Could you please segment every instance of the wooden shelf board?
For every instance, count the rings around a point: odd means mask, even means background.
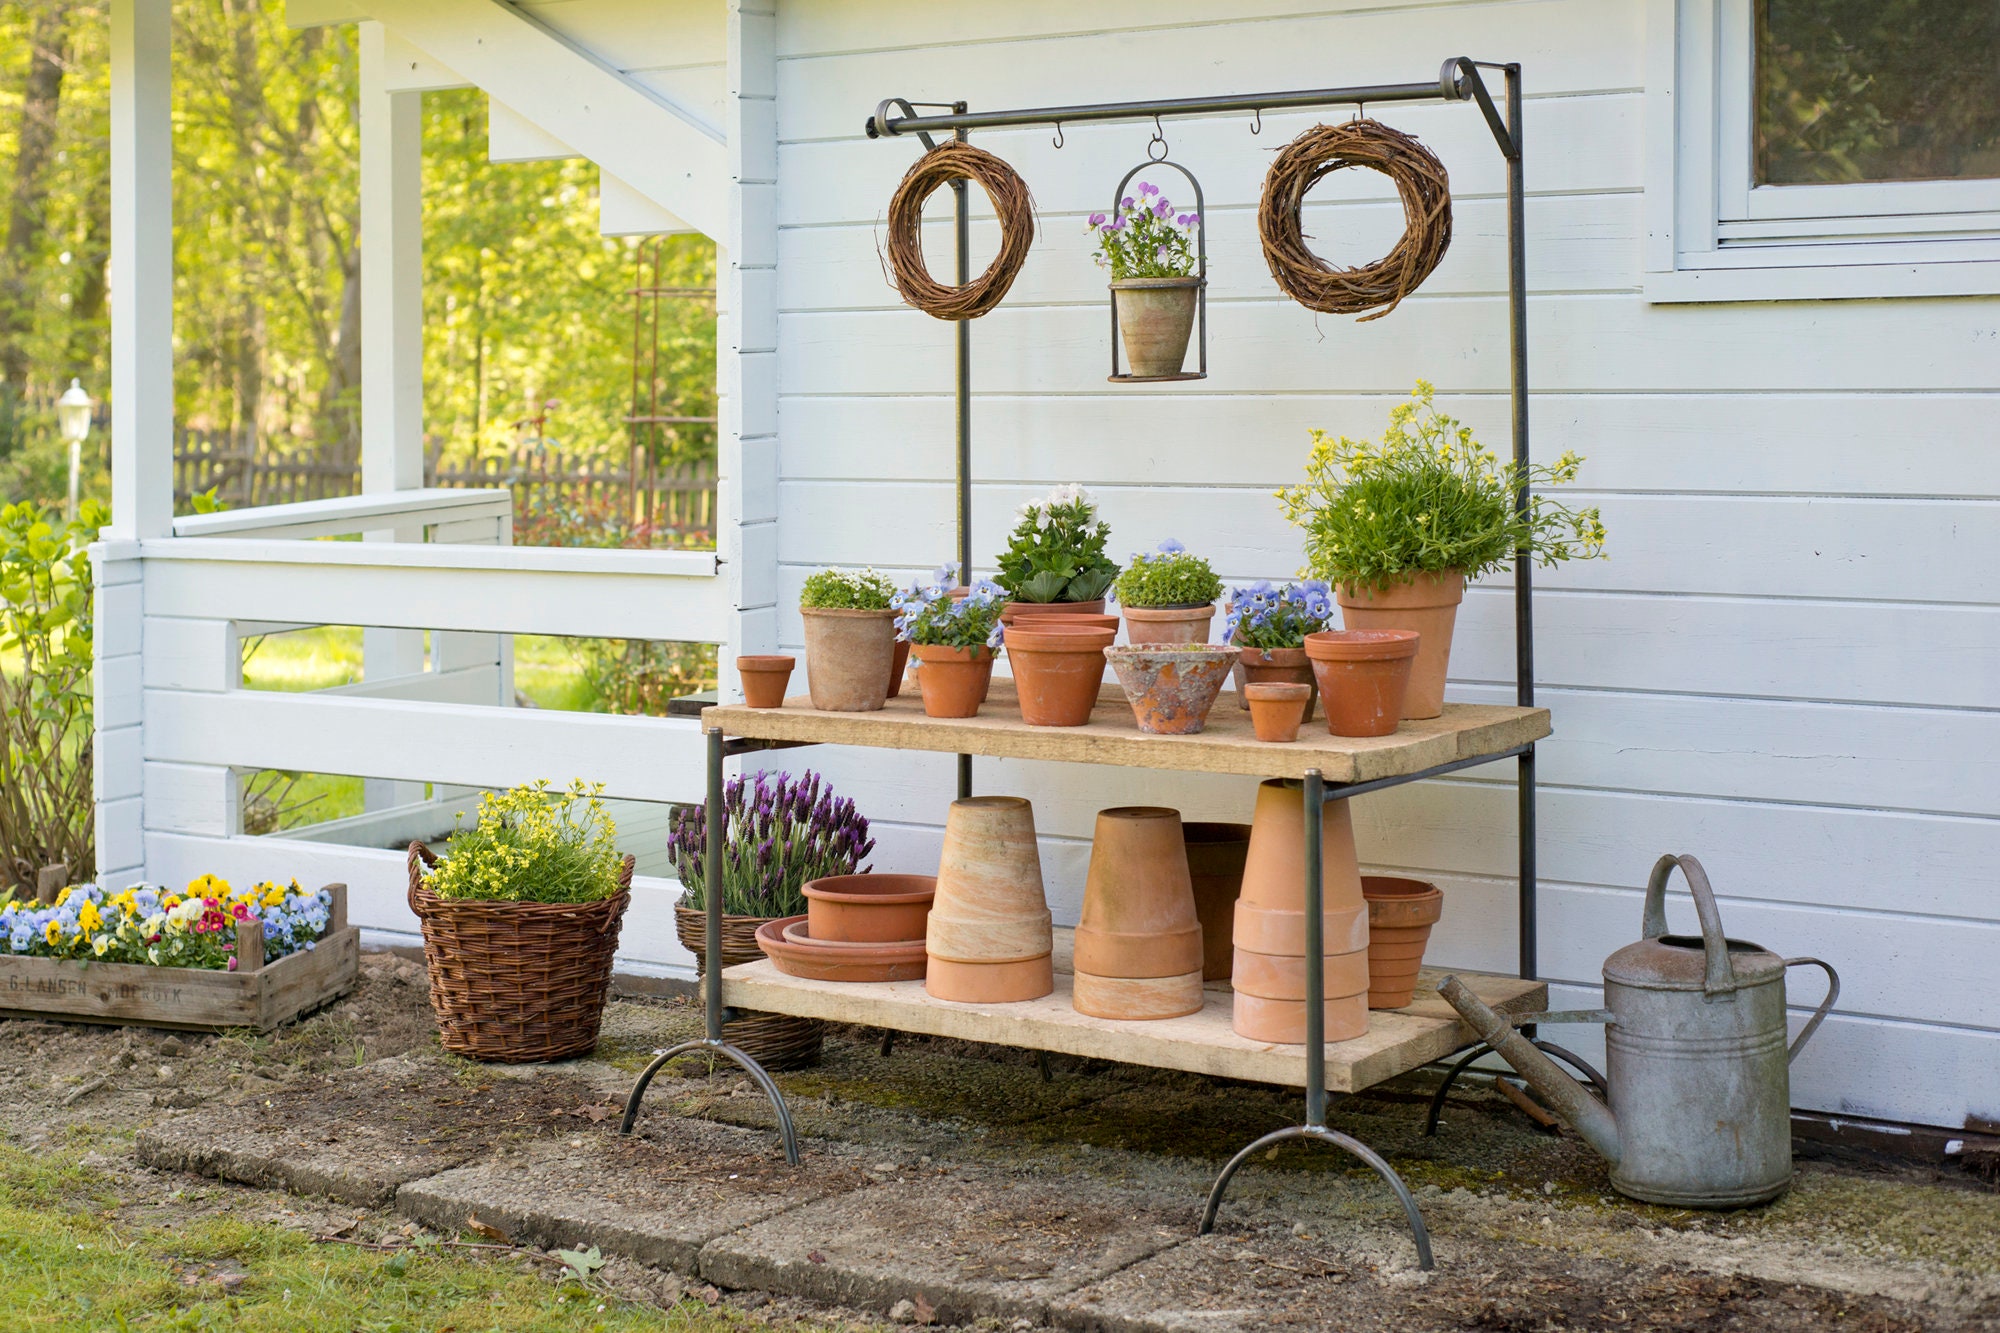
[[[703,709],[702,725],[744,738],[943,752],[1275,778],[1300,778],[1315,767],[1331,785],[1403,776],[1466,758],[1494,754],[1549,736],[1551,728],[1548,709],[1493,705],[1447,704],[1441,718],[1403,722],[1394,735],[1377,738],[1335,738],[1316,722],[1289,745],[1259,742],[1232,692],[1221,695],[1203,733],[1191,736],[1162,736],[1139,732],[1121,687],[1107,684],[1088,724],[1076,728],[1033,727],[1020,720],[1012,681],[997,678],[979,716],[968,719],[935,719],[924,716],[921,700],[909,690],[877,712],[843,713],[814,710],[807,696],[793,696],[775,710],[732,705]]]

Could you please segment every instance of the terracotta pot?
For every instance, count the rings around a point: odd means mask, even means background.
[[[1250,838],[1250,825],[1209,822],[1183,823],[1183,834],[1196,910],[1203,934],[1203,980],[1225,980],[1230,976],[1232,956],[1232,924]]]
[[[1044,895],[1031,806],[1021,797],[971,797],[953,802],[948,811],[934,903],[926,927],[927,950],[934,964],[927,975],[927,991],[936,998],[984,1003],[1040,998],[1054,989],[1050,958],[1053,946],[1051,919]]]
[[[1464,595],[1465,581],[1463,574],[1449,571],[1436,574],[1416,574],[1412,580],[1376,590],[1344,586],[1336,590],[1344,627],[1350,630],[1412,630],[1421,636],[1401,717],[1412,719],[1433,718],[1441,714],[1456,613]]]
[[[1175,645],[1204,644],[1208,642],[1215,610],[1213,603],[1200,603],[1180,606],[1158,607],[1141,607],[1126,605],[1122,607],[1128,645]]]
[[[1394,735],[1401,718],[1407,715],[1406,698],[1413,662],[1421,653],[1420,635],[1408,630],[1346,630],[1321,632],[1307,636],[1306,644],[1325,704],[1329,733],[1349,738]]]
[[[1297,781],[1272,779],[1259,784],[1240,900],[1256,907],[1298,913],[1304,910],[1303,858],[1304,804],[1302,785]],[[1327,801],[1322,818],[1322,908],[1327,913],[1363,909],[1364,905],[1348,801]],[[1237,934],[1241,945],[1242,915],[1239,907]]]
[[[1117,615],[1082,612],[1062,614],[1040,610],[1025,609],[1013,618],[1012,624],[1020,626],[1031,626],[1054,623],[1058,625],[1085,626],[1116,631],[1121,627],[1121,619]],[[1035,604],[1021,604],[1031,607]]]
[[[1096,616],[1103,615],[1105,608],[1105,599],[1100,597],[1089,601],[1044,603],[1028,601],[1009,601],[1003,606],[1001,619],[1003,624],[1011,626],[1020,615],[1075,615]]]
[[[1371,1008],[1402,1008],[1412,1002],[1423,956],[1432,928],[1442,915],[1442,892],[1435,884],[1411,878],[1390,876],[1363,876],[1363,888],[1370,914],[1369,960],[1370,981],[1368,1002]]]
[[[1317,689],[1310,660],[1303,648],[1266,649],[1242,647],[1240,659],[1232,672],[1240,710],[1249,711],[1246,689],[1250,683],[1303,683],[1313,688],[1306,705],[1303,721],[1309,722],[1314,718],[1317,704]]]
[[[1129,374],[1135,378],[1156,378],[1181,374],[1198,308],[1198,294],[1204,279],[1195,276],[1170,278],[1138,278],[1110,282]]]
[[[1125,692],[1140,730],[1154,734],[1183,735],[1200,733],[1234,661],[1238,658],[1237,650],[1221,645],[1170,648],[1162,646],[1126,646],[1104,650]]]
[[[1260,741],[1272,743],[1296,742],[1313,687],[1290,682],[1261,682],[1245,686],[1255,733]]]
[[[821,943],[922,941],[936,883],[933,876],[864,873],[825,877],[806,882],[802,891],[807,900],[812,937]]]
[[[920,941],[861,943],[834,943],[812,940],[805,916],[766,920],[757,930],[756,942],[780,972],[808,979],[837,982],[875,982],[917,980],[925,976],[927,960]]]
[[[1103,682],[1104,651],[1115,637],[1112,631],[1098,628],[1044,625],[1033,627],[1016,626],[1007,630],[1005,647],[1013,666],[1022,720],[1036,726],[1080,726],[1089,722]]]
[[[902,689],[908,661],[910,656],[911,644],[906,640],[899,637],[895,640],[888,688],[886,694],[887,699],[899,697]]]
[[[1232,997],[1232,1029],[1246,1039],[1274,1044],[1302,1044],[1306,1039],[1306,1001],[1264,998],[1239,992]],[[1347,997],[1329,998],[1324,1001],[1324,1039],[1329,1042],[1351,1040],[1365,1035],[1370,1025],[1365,993]]]
[[[1261,953],[1305,956],[1305,912],[1273,909],[1239,900],[1233,913],[1233,939],[1237,948]],[[1322,955],[1332,955],[1365,950],[1369,945],[1368,908],[1364,905],[1327,911],[1322,914]]]
[[[1075,933],[1073,1006],[1081,1013],[1112,1019],[1156,1019],[1195,1013],[1202,1007],[1202,942],[1178,811],[1158,807],[1119,807],[1098,812],[1080,921]],[[1147,986],[1121,986],[1108,983],[1121,980],[1146,980]]]
[[[927,716],[937,718],[963,718],[975,716],[988,692],[995,659],[993,650],[983,645],[967,648],[920,644],[912,650],[920,663],[919,674],[923,706]]]
[[[747,706],[755,708],[782,708],[788,682],[795,665],[795,658],[789,655],[742,655],[734,660],[741,680]]]
[[[1239,948],[1235,958],[1231,984],[1236,993],[1254,995],[1261,998],[1304,1001],[1306,995],[1305,956],[1266,954]],[[1324,997],[1331,999],[1363,995],[1371,989],[1369,952],[1365,948],[1344,953],[1323,955]]]
[[[878,711],[884,706],[896,639],[893,610],[805,609],[801,613],[804,621],[809,693],[814,708],[823,711]]]

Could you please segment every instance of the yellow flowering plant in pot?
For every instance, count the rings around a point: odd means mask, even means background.
[[[475,824],[455,830],[442,857],[419,841],[409,844],[409,904],[422,923],[433,1005],[445,1049],[477,1059],[510,1062],[557,1059],[590,1051],[595,1045],[632,873],[634,858],[617,853],[615,824],[602,804],[602,788],[577,781],[559,792],[540,782],[482,796]]]
[[[1394,407],[1381,441],[1335,438],[1315,429],[1304,482],[1276,492],[1286,518],[1304,530],[1308,573],[1333,584],[1346,629],[1412,629],[1421,635],[1403,716],[1410,719],[1440,714],[1456,612],[1468,580],[1511,564],[1519,552],[1545,566],[1603,555],[1605,530],[1597,507],[1572,508],[1534,491],[1575,481],[1584,459],[1567,451],[1553,464],[1519,468],[1477,442],[1471,429],[1435,407],[1433,385],[1420,379],[1410,399]],[[1517,488],[1529,490],[1526,510],[1516,508]]]

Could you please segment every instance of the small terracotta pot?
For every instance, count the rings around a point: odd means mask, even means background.
[[[919,673],[923,706],[927,716],[935,718],[963,718],[975,716],[988,692],[995,659],[993,650],[983,645],[967,648],[920,644],[911,649],[920,663]]]
[[[1266,954],[1239,948],[1235,957],[1231,985],[1236,992],[1268,999],[1304,1000],[1306,996],[1305,956]],[[1365,949],[1323,956],[1323,984],[1325,998],[1343,998],[1365,994],[1371,988],[1369,954]]]
[[[1202,942],[1178,811],[1159,807],[1119,807],[1098,812],[1080,921],[1075,933],[1073,1006],[1081,1013],[1113,1019],[1155,1019],[1194,1013],[1202,1007]],[[1152,982],[1144,987],[1097,983],[1141,979]]]
[[[1124,646],[1104,650],[1125,691],[1139,729],[1153,734],[1184,735],[1201,732],[1233,662],[1238,658],[1237,650],[1221,645],[1204,646]]]
[[[1260,741],[1274,743],[1288,743],[1296,741],[1312,691],[1311,686],[1290,682],[1263,682],[1246,685],[1246,690],[1255,734]]]
[[[755,708],[778,708],[783,706],[787,684],[795,665],[795,658],[789,655],[742,655],[734,660],[741,681],[747,706]]]
[[[1248,711],[1247,685],[1254,683],[1301,683],[1313,687],[1306,706],[1303,722],[1313,721],[1317,704],[1317,688],[1310,660],[1303,647],[1270,649],[1242,647],[1240,661],[1232,671],[1240,709]]]
[[[1411,580],[1380,589],[1341,587],[1336,592],[1345,628],[1352,630],[1411,630],[1421,635],[1401,716],[1410,719],[1433,718],[1441,714],[1456,614],[1464,594],[1465,578],[1461,572],[1448,571],[1435,574],[1416,574]]]
[[[1009,601],[1003,606],[1001,617],[1003,624],[1011,626],[1021,615],[1083,615],[1092,616],[1103,615],[1105,608],[1105,599],[1100,597],[1089,601],[1044,603],[1027,601]]]
[[[1158,378],[1181,374],[1198,307],[1198,293],[1204,280],[1196,276],[1166,278],[1137,278],[1112,281],[1110,285],[1130,376],[1137,378]]]
[[[1303,852],[1305,805],[1300,782],[1275,779],[1259,784],[1240,900],[1256,907],[1304,913]],[[1363,909],[1364,903],[1348,801],[1327,801],[1322,817],[1322,910],[1328,913]],[[1237,930],[1241,945],[1242,920],[1240,907]]]
[[[1233,913],[1233,937],[1237,948],[1259,953],[1304,956],[1306,951],[1305,912],[1274,909],[1239,900]],[[1370,941],[1367,906],[1363,904],[1355,907],[1329,910],[1322,913],[1322,953],[1328,955],[1366,950]]]
[[[889,683],[886,698],[898,698],[902,689],[911,647],[910,641],[900,638],[895,639]]]
[[[756,942],[780,972],[807,979],[837,982],[875,982],[917,980],[925,977],[927,962],[920,941],[857,943],[834,943],[812,940],[805,916],[768,920],[757,929]]]
[[[1363,876],[1363,888],[1371,917],[1368,953],[1370,971],[1369,1004],[1371,1008],[1400,1008],[1412,1003],[1423,954],[1433,927],[1442,915],[1442,892],[1435,884],[1411,878],[1388,876]]]
[[[1245,1039],[1276,1044],[1302,1044],[1306,1039],[1306,1003],[1302,1000],[1271,999],[1237,992],[1232,999],[1232,1029]],[[1329,998],[1324,1001],[1324,1039],[1329,1042],[1351,1040],[1365,1035],[1370,1025],[1365,993],[1347,997]]]
[[[933,964],[926,978],[927,991],[936,998],[981,1003],[1038,998],[1052,992],[1052,926],[1043,888],[1031,806],[1021,797],[971,797],[953,802],[948,811],[934,903],[926,925],[927,950]]]
[[[1250,825],[1209,822],[1183,823],[1183,834],[1196,910],[1203,934],[1203,980],[1225,980],[1230,976],[1232,957],[1232,924],[1250,838]]]
[[[807,882],[802,891],[807,900],[812,939],[825,943],[922,941],[936,885],[935,876],[863,873],[825,877]]]
[[[1124,605],[1122,609],[1128,645],[1177,645],[1204,644],[1208,642],[1215,610],[1213,603],[1195,603],[1168,607],[1143,607]]]
[[[1345,630],[1320,632],[1307,636],[1306,645],[1326,706],[1327,727],[1331,734],[1352,737],[1393,735],[1408,709],[1405,701],[1413,660],[1421,653],[1420,635],[1408,630]]]
[[[1080,726],[1089,722],[1103,682],[1104,651],[1115,637],[1112,631],[1101,628],[1057,626],[1046,623],[1033,627],[1016,626],[1006,630],[1005,647],[1012,663],[1021,716],[1031,726]]]
[[[895,644],[894,611],[801,608],[804,622],[809,693],[814,708],[823,711],[878,711],[884,706]]]

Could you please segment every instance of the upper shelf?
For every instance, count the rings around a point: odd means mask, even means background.
[[[815,711],[806,696],[791,696],[780,709],[754,709],[744,705],[709,707],[701,713],[703,727],[743,738],[943,752],[1275,778],[1300,778],[1316,767],[1329,784],[1347,784],[1402,777],[1461,760],[1502,753],[1550,735],[1550,715],[1547,709],[1492,705],[1446,704],[1441,718],[1403,722],[1395,735],[1373,739],[1330,736],[1318,718],[1303,728],[1296,743],[1260,743],[1233,692],[1221,695],[1202,734],[1164,737],[1139,731],[1121,687],[1107,684],[1087,726],[1068,728],[1030,726],[1020,719],[1012,681],[997,678],[979,716],[968,719],[935,719],[924,716],[921,700],[909,690],[878,712],[848,713]]]

